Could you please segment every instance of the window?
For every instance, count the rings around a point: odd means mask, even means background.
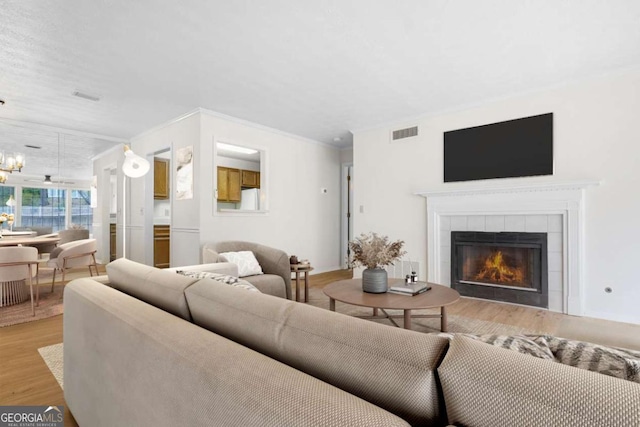
[[[22,188],[21,226],[26,227],[34,226],[37,227],[51,227],[54,232],[67,228],[65,222],[66,209],[65,202],[66,190],[62,189],[28,188]]]
[[[90,191],[86,190],[71,190],[71,223],[73,224],[80,225],[87,229],[92,233],[93,212],[91,206],[91,198]]]
[[[0,213],[6,212],[7,213],[15,213],[15,206],[9,206],[6,204],[11,195],[15,198],[15,191],[14,187],[6,186],[0,186]]]

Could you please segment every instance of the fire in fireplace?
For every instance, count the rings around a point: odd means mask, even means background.
[[[547,275],[547,252],[546,233],[513,233],[457,232],[453,231],[452,236],[452,287],[463,295],[543,307],[548,307]]]

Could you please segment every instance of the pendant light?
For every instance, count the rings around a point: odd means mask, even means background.
[[[123,164],[122,169],[125,175],[132,178],[136,178],[144,176],[148,172],[150,168],[150,164],[147,160],[142,157],[135,154],[129,147],[125,145],[124,147],[125,159]]]

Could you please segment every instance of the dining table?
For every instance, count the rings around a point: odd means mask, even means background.
[[[59,243],[60,239],[58,235],[35,236],[33,235],[7,235],[7,232],[4,232],[0,241],[0,247],[9,246],[30,246],[46,244],[54,244]]]

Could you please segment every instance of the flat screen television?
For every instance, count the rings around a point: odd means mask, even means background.
[[[539,115],[469,128],[444,132],[444,182],[453,182],[500,178],[553,175],[553,113]]]

